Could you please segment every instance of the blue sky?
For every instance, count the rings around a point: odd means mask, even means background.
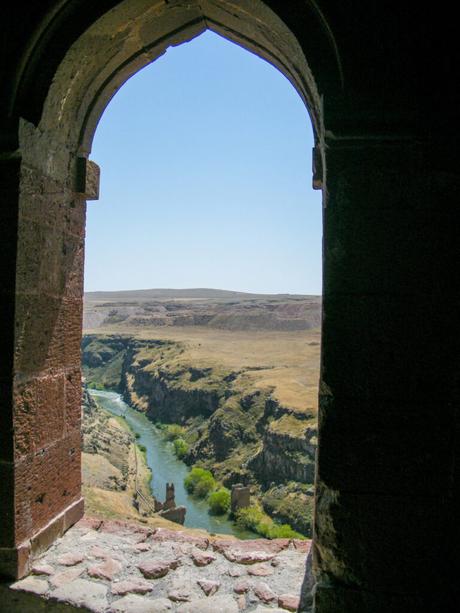
[[[321,193],[311,190],[311,166],[312,130],[308,113],[296,91],[279,71],[259,58],[213,33],[207,32],[189,43],[169,49],[166,54],[131,78],[112,99],[100,121],[94,141],[91,158],[101,166],[101,200],[88,203],[85,278],[85,291],[166,287],[170,288],[205,287],[265,293],[321,293]]]

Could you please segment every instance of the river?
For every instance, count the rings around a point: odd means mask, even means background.
[[[167,482],[174,482],[177,505],[184,505],[187,509],[184,525],[191,528],[202,528],[212,533],[231,534],[241,539],[258,538],[254,533],[241,529],[233,522],[229,520],[224,516],[214,516],[209,514],[206,501],[193,498],[186,491],[183,482],[190,469],[181,461],[176,458],[172,442],[166,441],[161,431],[142,413],[133,409],[123,401],[121,395],[115,392],[89,389],[89,393],[98,403],[102,407],[115,415],[123,416],[133,432],[139,435],[137,442],[145,446],[148,465],[152,471],[153,477],[151,483],[152,494],[162,502],[165,498],[165,488]]]

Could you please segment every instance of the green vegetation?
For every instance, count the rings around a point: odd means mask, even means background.
[[[174,440],[174,450],[175,454],[178,459],[182,459],[185,456],[188,451],[189,447],[185,440],[181,438],[178,438]]]
[[[177,424],[169,424],[161,428],[164,430],[165,438],[169,441],[174,441],[179,438],[182,438],[185,430],[184,427]]]
[[[271,539],[280,538],[291,538],[304,539],[305,537],[291,528],[288,524],[279,524],[275,522],[257,506],[251,506],[240,510],[236,514],[236,522],[241,528],[248,529],[260,535],[265,538]]]
[[[194,467],[186,477],[185,476],[184,483],[185,487],[189,493],[199,498],[206,498],[210,492],[212,492],[216,487],[216,482],[211,472],[205,469],[197,467]]]
[[[228,512],[230,506],[231,498],[231,494],[229,490],[225,487],[221,487],[215,491],[210,494],[208,500],[209,505],[211,514],[218,515],[222,515]]]
[[[289,484],[272,487],[263,494],[262,501],[263,507],[266,512],[277,521],[288,523],[300,532],[310,537],[312,533],[313,509],[314,505],[313,490],[313,485],[290,482]]]

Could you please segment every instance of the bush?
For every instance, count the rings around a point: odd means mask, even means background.
[[[195,487],[194,492],[194,496],[201,498],[206,498],[216,487],[216,482],[212,475],[208,475],[210,476],[205,476],[199,480]]]
[[[216,515],[221,515],[227,512],[230,508],[231,496],[230,492],[226,487],[222,487],[210,494],[209,499],[210,513]]]
[[[169,424],[164,428],[165,436],[168,441],[173,441],[177,439],[182,437],[184,431],[183,427],[177,424]]]
[[[261,523],[265,516],[263,512],[259,508],[254,506],[243,508],[236,512],[236,524],[242,528],[251,530],[257,532],[256,527]]]
[[[268,539],[283,538],[289,538],[304,539],[305,537],[291,528],[288,524],[281,525],[276,523],[258,507],[253,506],[238,510],[236,514],[236,524],[242,528],[248,529]]]
[[[135,432],[135,438],[138,439],[139,439],[141,435],[139,434],[141,433]]]
[[[142,444],[138,444],[138,447],[141,452],[141,453],[146,454],[147,450],[147,448]]]
[[[188,492],[189,493],[197,497],[202,498],[206,497],[208,493],[215,489],[216,483],[210,471],[198,467],[194,467],[184,479],[184,485]]]
[[[182,459],[188,451],[188,446],[186,442],[181,438],[178,438],[174,440],[174,448],[175,454],[178,459]]]

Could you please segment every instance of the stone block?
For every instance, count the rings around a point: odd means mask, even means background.
[[[16,502],[16,538],[19,542],[31,537],[38,531],[63,512],[71,505],[81,499],[81,474],[80,431],[76,430],[57,442],[19,459],[16,464],[15,490]]]
[[[14,466],[13,462],[4,461],[0,461],[0,511],[1,515],[0,530],[0,551],[3,547],[7,550],[15,545],[14,524]],[[9,555],[6,555],[6,550],[5,554],[8,559]],[[1,561],[1,553],[0,558]]]
[[[341,399],[325,395],[320,397],[319,428],[321,444],[318,450],[317,469],[320,479],[332,489],[361,492],[370,492],[391,494],[418,495],[432,498],[442,496],[449,492],[451,485],[451,472],[454,450],[453,431],[454,417],[453,410],[434,414],[432,404],[397,402],[381,399],[365,402],[358,399]]]
[[[15,409],[14,419],[16,454],[19,456],[39,450],[62,438],[65,426],[65,373],[59,373],[52,375],[36,376],[25,382],[17,382],[14,389]]]
[[[346,295],[335,294],[323,296],[322,368],[320,394],[366,400],[370,402],[386,400],[394,402],[410,398],[413,406],[418,402],[439,406],[451,399],[450,370],[445,368],[445,358],[453,348],[452,334],[446,329],[450,326],[447,311],[439,312],[436,301],[409,295]],[[446,341],[439,343],[440,333],[443,337],[446,332]]]
[[[433,592],[442,588],[445,578],[450,576],[452,565],[452,555],[449,543],[455,530],[449,499],[420,496],[362,493],[356,494],[329,489],[318,481],[315,521],[314,564],[316,569],[338,583],[347,586],[372,592],[387,591],[391,594],[396,584],[400,593],[413,593],[421,585],[429,586]]]
[[[44,596],[49,590],[48,581],[31,576],[29,576],[17,582],[10,586],[10,589],[29,592],[35,594],[39,596]]]
[[[86,204],[84,198],[70,190],[65,184],[42,174],[36,169],[23,165],[22,172],[20,205],[19,206],[19,224],[30,222],[37,223],[48,228],[50,232],[57,232],[61,234],[69,234],[80,238],[84,236],[84,231],[86,211]]]
[[[51,592],[50,599],[60,602],[82,607],[86,607],[90,610],[96,613],[101,613],[106,610],[108,605],[107,596],[107,587],[99,583],[82,579],[77,579],[62,586]]]
[[[178,607],[177,611],[181,613],[215,613],[217,610],[220,613],[239,613],[238,605],[233,597],[229,595],[223,595],[221,596],[211,596],[205,599],[203,598],[186,603]]]
[[[45,295],[24,294],[17,296],[16,307],[16,324],[20,332],[17,337],[15,350],[16,368],[23,373],[35,373],[45,369],[80,368],[80,351],[82,312],[82,299],[67,299],[55,298]]]
[[[64,532],[66,531],[75,524],[83,517],[84,513],[84,500],[85,499],[81,498],[67,508],[64,513],[64,527],[63,525]]]
[[[173,605],[167,598],[150,599],[140,596],[132,595],[128,595],[112,603],[111,610],[114,613],[167,613],[173,609]]]
[[[342,611],[349,613],[361,613],[368,611],[374,613],[415,613],[441,611],[455,611],[456,604],[452,602],[445,609],[443,593],[437,595],[430,593],[429,586],[424,593],[372,592],[349,589],[343,586],[317,586],[315,590],[315,610],[321,613],[335,613]]]

